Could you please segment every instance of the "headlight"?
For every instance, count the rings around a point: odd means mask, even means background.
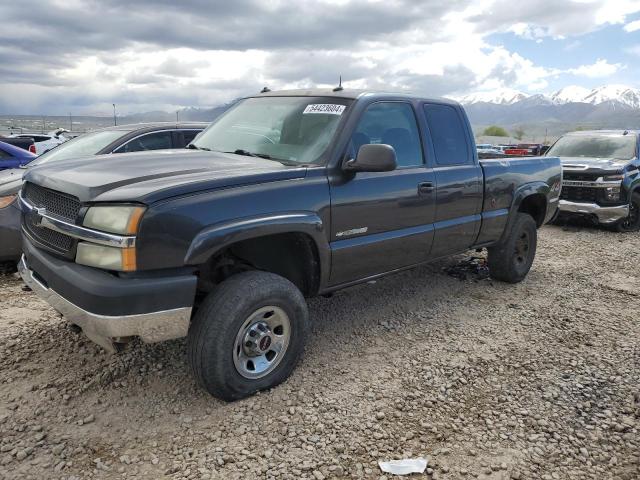
[[[0,209],[4,208],[8,206],[15,200],[16,196],[17,195],[10,195],[8,196],[4,196],[0,197]]]
[[[108,270],[125,271],[135,271],[136,267],[136,253],[135,248],[119,248],[106,246],[85,242],[81,242],[77,244],[76,263]]]
[[[118,206],[110,205],[108,206],[94,206],[89,208],[86,214],[83,222],[83,226],[111,233],[126,235],[136,235],[140,220],[145,210],[145,207],[124,205]]]
[[[606,200],[613,201],[621,200],[620,199],[620,191],[621,191],[620,187],[609,187],[605,188],[605,196]]]
[[[603,178],[604,181],[621,181],[624,179],[624,175],[622,174],[617,174],[613,175],[605,176]]]

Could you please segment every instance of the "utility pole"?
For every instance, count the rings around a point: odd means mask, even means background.
[[[117,104],[113,103],[113,112],[114,122],[114,126],[117,126],[116,113],[116,105]]]
[[[73,114],[69,113],[69,121],[70,131],[73,131],[73,128],[72,115]]]
[[[180,122],[179,121],[179,111],[176,111],[176,123]]]
[[[42,132],[44,135],[45,131],[45,117],[43,114],[42,119]]]

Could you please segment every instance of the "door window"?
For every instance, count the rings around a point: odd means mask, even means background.
[[[426,119],[429,127],[437,164],[443,166],[448,165],[471,164],[473,161],[468,148],[468,141],[465,133],[465,129],[459,114],[456,109],[448,105],[428,104],[424,106]]]
[[[182,130],[181,132],[183,137],[184,143],[184,144],[180,146],[186,146],[202,131],[198,130]]]
[[[398,167],[420,166],[424,163],[419,133],[413,109],[410,104],[399,102],[381,102],[370,105],[363,114],[350,142],[349,149],[349,154],[355,157],[360,147],[366,144],[389,144],[395,149]]]
[[[167,131],[151,133],[139,137],[132,140],[115,150],[114,153],[121,153],[142,151],[149,150],[168,149],[172,148],[172,141],[171,132]]]

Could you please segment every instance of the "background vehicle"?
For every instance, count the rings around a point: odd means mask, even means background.
[[[40,165],[63,161],[81,157],[88,162],[87,156],[115,153],[162,149],[183,148],[209,124],[201,122],[190,123],[164,123],[125,125],[98,130],[77,137],[40,156],[28,166],[32,168]],[[16,200],[17,194],[21,187],[24,169],[4,171],[0,176],[0,262],[15,262],[19,259],[21,252],[20,217],[19,210]],[[100,158],[110,163],[112,158],[104,156]]]
[[[35,147],[35,153],[38,155],[45,153],[68,140],[68,138],[64,135],[65,129],[58,129],[58,130],[50,132],[46,134],[32,133],[24,133],[12,135],[13,138],[21,139],[22,138],[29,138],[33,139]]]
[[[621,232],[640,231],[640,162],[638,153],[640,149],[640,131],[584,131],[571,133],[562,137],[548,150],[547,155],[560,157],[563,165],[563,185],[559,211],[563,215],[576,215],[585,216],[597,223],[607,225]]]
[[[16,168],[25,165],[34,160],[37,156],[29,151],[19,147],[0,141],[0,171],[3,170]]]
[[[559,159],[550,157],[478,161],[472,130],[462,107],[453,101],[337,89],[264,93],[241,101],[222,115],[192,143],[193,150],[125,154],[106,162],[75,163],[73,170],[61,162],[29,170],[20,199],[23,211],[24,255],[19,266],[24,281],[96,342],[113,352],[135,335],[148,343],[188,335],[188,357],[197,380],[211,393],[229,401],[278,384],[289,376],[301,355],[310,328],[305,297],[324,294],[471,248],[487,248],[492,277],[514,283],[525,278],[535,257],[537,229],[556,213],[562,171]]]
[[[31,153],[35,155],[36,153],[36,149],[35,144],[33,138],[27,137],[29,138],[20,138],[8,137],[0,136],[0,141],[13,146],[26,150]]]

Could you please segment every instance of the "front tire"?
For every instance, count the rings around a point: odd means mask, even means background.
[[[628,217],[615,224],[615,230],[619,232],[636,232],[640,231],[640,193],[637,192],[632,195],[631,200],[629,205],[630,209]]]
[[[490,276],[494,279],[509,283],[517,283],[523,280],[528,273],[534,260],[537,246],[537,226],[535,221],[530,215],[518,212],[516,218],[503,244],[488,248],[488,261]]]
[[[285,278],[268,272],[251,271],[238,274],[226,280],[205,298],[194,318],[189,330],[187,345],[189,359],[194,376],[207,392],[226,401],[238,400],[258,391],[274,387],[288,378],[301,357],[309,330],[308,312],[305,300],[298,288]]]

